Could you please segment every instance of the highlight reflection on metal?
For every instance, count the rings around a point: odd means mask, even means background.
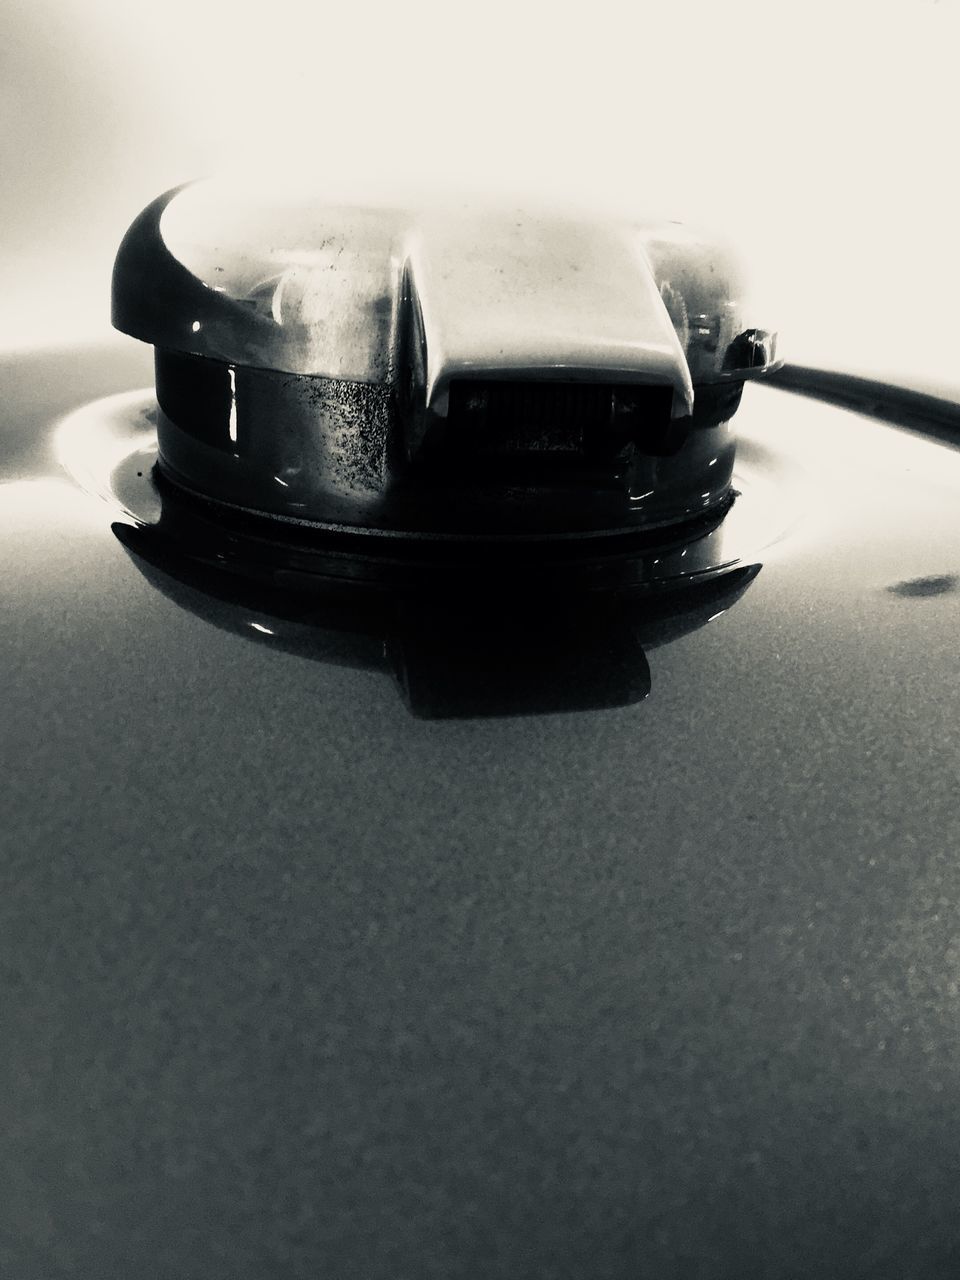
[[[114,276],[113,311],[116,327],[155,346],[161,467],[184,488],[244,509],[339,527],[422,536],[553,535],[654,527],[721,511],[729,495],[735,443],[729,426],[743,382],[776,366],[776,337],[751,311],[737,266],[718,245],[678,225],[603,221],[521,209],[479,212],[461,207],[432,210],[375,203],[283,204],[239,196],[216,183],[202,183],[160,197],[136,219],[119,250]]]

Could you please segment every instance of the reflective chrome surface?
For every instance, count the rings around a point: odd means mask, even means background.
[[[633,223],[522,206],[496,210],[445,202],[435,209],[412,203],[391,204],[370,192],[318,191],[309,197],[273,198],[220,181],[204,181],[168,192],[143,211],[120,248],[114,279],[114,321],[119,329],[159,347],[236,364],[359,382],[390,382],[398,373],[405,306],[422,309],[429,362],[425,375],[428,405],[435,408],[452,376],[511,368],[549,376],[606,370],[612,379],[663,381],[675,387],[678,413],[690,410],[693,383],[758,372],[757,358],[741,359],[735,339],[772,321],[753,312],[740,269],[720,243],[678,223]]]
[[[515,590],[563,592],[612,588],[650,594],[704,581],[752,564],[788,527],[796,501],[789,478],[762,449],[747,447],[735,480],[737,498],[720,513],[685,525],[624,534],[617,530],[578,538],[518,536],[418,540],[356,534],[346,537],[336,528],[317,528],[313,523],[277,522],[192,496],[167,482],[157,467],[157,412],[151,391],[144,389],[91,402],[61,420],[53,438],[58,459],[80,486],[105,500],[118,519],[146,530],[146,542],[157,545],[159,554],[205,564],[272,585],[316,591],[335,586],[369,586],[473,594],[486,590],[494,600]]]
[[[116,327],[155,346],[161,469],[188,490],[249,510],[346,528],[429,536],[603,532],[654,527],[719,512],[728,499],[735,444],[729,426],[744,381],[776,368],[776,334],[758,327],[738,267],[720,245],[676,223],[648,225],[526,208],[486,209],[349,202],[344,196],[301,202],[270,200],[211,181],[169,193],[142,212],[121,244],[114,273],[113,311]]]
[[[381,632],[326,627],[311,659],[277,613],[220,602],[120,545],[112,524],[138,531],[141,488],[94,484],[126,463],[90,457],[83,486],[62,468],[57,422],[102,397],[148,384],[150,365],[124,352],[75,351],[3,364],[0,508],[3,800],[0,834],[0,992],[5,1031],[0,1098],[0,1258],[12,1277],[153,1275],[164,1280],[282,1276],[607,1277],[954,1277],[960,1241],[955,1198],[960,1106],[960,805],[957,794],[960,453],[954,446],[770,388],[748,386],[739,416],[743,460],[799,501],[734,608],[656,646],[647,634],[651,692],[635,679],[626,705],[519,716],[440,715],[458,689],[435,647],[410,668],[434,701],[415,717],[397,694]],[[611,665],[633,661],[620,633],[610,643]]]

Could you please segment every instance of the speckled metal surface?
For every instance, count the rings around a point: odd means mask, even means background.
[[[952,446],[768,388],[748,388],[738,420],[747,448],[788,474],[800,514],[741,599],[722,616],[650,652],[650,696],[623,708],[536,716],[433,720],[412,717],[387,672],[328,645],[320,661],[218,628],[155,589],[111,532],[109,507],[65,478],[51,452],[51,423],[86,399],[150,382],[141,352],[37,356],[3,366],[0,516],[3,789],[0,1271],[12,1277],[536,1277],[933,1277],[960,1271],[960,804],[957,785],[960,455]]]

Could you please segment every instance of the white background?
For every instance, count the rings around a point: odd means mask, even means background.
[[[169,0],[151,5],[106,0],[2,0],[0,55],[0,351],[98,338],[107,332],[111,257],[129,221],[156,193],[194,176],[270,162],[315,182],[330,174],[420,174],[477,189],[510,188],[628,204],[639,214],[682,217],[734,234],[773,304],[793,358],[960,386],[957,143],[960,12],[950,0],[863,4],[585,3],[303,3],[299,0],[260,0],[256,4]]]

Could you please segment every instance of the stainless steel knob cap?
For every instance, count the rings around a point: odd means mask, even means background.
[[[744,381],[776,368],[776,337],[747,308],[737,267],[717,245],[680,226],[573,217],[522,208],[419,207],[337,199],[322,203],[246,197],[214,181],[173,190],[155,201],[133,223],[118,252],[113,281],[113,324],[156,348],[159,464],[168,480],[217,502],[284,519],[347,530],[421,537],[563,536],[669,526],[718,511],[729,501],[735,446],[731,423]]]

